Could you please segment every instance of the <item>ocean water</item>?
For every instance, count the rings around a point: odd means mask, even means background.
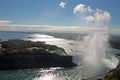
[[[56,45],[56,46],[64,48],[67,53],[68,54],[74,56],[73,58],[73,62],[77,63],[79,65],[78,67],[70,68],[62,68],[58,67],[42,69],[34,69],[16,70],[8,70],[0,71],[0,80],[78,80],[85,79],[99,75],[103,74],[109,71],[110,69],[109,67],[102,65],[103,66],[98,66],[94,67],[87,65],[83,65],[82,60],[82,54],[83,54],[81,46],[82,42],[82,38],[83,39],[85,35],[81,35],[68,33],[64,34],[58,33],[47,33],[29,32],[9,32],[1,31],[0,34],[0,39],[3,41],[11,39],[19,39],[35,41],[42,41],[46,42],[46,44]],[[111,55],[109,57],[113,63],[117,64],[117,59]],[[115,54],[113,53],[117,51],[115,49],[111,50],[111,54]],[[80,56],[78,57],[76,59],[76,56]],[[117,52],[120,52],[118,49]],[[71,36],[74,35],[74,37]]]

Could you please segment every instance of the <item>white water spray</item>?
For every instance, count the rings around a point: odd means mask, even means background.
[[[107,70],[105,69],[113,69],[117,67],[119,60],[111,54],[109,54],[110,50],[109,44],[108,41],[109,40],[108,27],[107,27],[105,28],[103,29],[105,30],[101,30],[99,27],[99,30],[95,30],[91,32],[87,33],[89,34],[83,38],[82,44],[78,45],[80,46],[80,53],[75,57],[74,58],[75,63],[76,63],[80,66],[82,66],[82,69],[86,71],[87,72],[95,71],[95,70],[97,71],[98,69],[98,72],[103,71],[103,72]],[[90,74],[92,73],[88,73]]]
[[[76,13],[80,13],[82,21],[84,21],[85,25],[90,26],[88,27],[93,26],[97,26],[93,28],[95,29],[94,30],[90,32],[88,32],[88,36],[85,37],[82,43],[83,61],[84,65],[88,65],[89,67],[89,65],[93,67],[97,67],[104,66],[108,67],[112,69],[113,68],[115,68],[114,64],[108,59],[106,57],[107,53],[109,49],[108,38],[109,40],[108,27],[109,29],[108,25],[109,21],[111,18],[110,14],[109,12],[98,9],[93,9],[89,6],[87,6],[84,4],[80,4],[75,7],[73,12]]]
[[[103,63],[103,59],[104,60],[106,56],[106,52],[108,48],[108,35],[101,31],[96,31],[92,33],[91,33],[86,37],[85,38],[84,43],[83,41],[84,47],[83,52],[84,50],[83,58],[84,56],[84,62],[85,64],[89,64],[93,66],[99,66]]]

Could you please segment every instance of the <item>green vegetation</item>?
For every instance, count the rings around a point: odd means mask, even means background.
[[[57,53],[61,55],[64,53],[65,55],[65,51],[63,50],[58,49],[56,50],[51,50],[50,53],[55,53],[53,54]]]
[[[5,54],[16,53],[50,53],[55,54],[66,55],[66,51],[65,53],[64,49],[58,47],[54,45],[45,44],[45,42],[36,42],[21,40],[17,39],[13,39],[11,40],[0,42],[1,46],[0,51],[1,54]]]

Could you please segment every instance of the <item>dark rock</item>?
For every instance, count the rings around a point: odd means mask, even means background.
[[[64,50],[64,49],[61,48],[54,45],[52,45],[46,44],[42,42],[36,42],[20,40],[12,39],[14,40],[10,40],[1,42],[2,47],[0,51],[1,55],[0,53],[0,70],[4,70],[21,69],[26,69],[37,68],[41,68],[58,67],[65,67],[63,68],[73,67],[77,65],[73,63],[72,62],[72,56],[68,56]]]
[[[24,54],[26,55],[18,54],[4,54],[0,55],[0,70],[6,70],[21,69],[27,69],[38,68],[42,68],[57,67],[62,67],[67,68],[76,66],[76,64],[72,63],[72,56],[63,56],[55,54],[45,53],[42,53],[38,54]]]

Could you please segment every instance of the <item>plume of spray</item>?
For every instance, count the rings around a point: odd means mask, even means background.
[[[93,66],[100,66],[100,65],[103,61],[101,60],[104,60],[106,55],[106,53],[108,46],[107,41],[108,43],[107,37],[108,39],[108,35],[103,34],[105,33],[99,32],[95,31],[97,32],[89,33],[88,36],[86,36],[83,43],[84,45],[83,50],[85,54],[83,54],[85,64],[91,64]]]
[[[115,68],[116,66],[109,61],[111,60],[106,59],[106,55],[109,47],[108,41],[109,37],[108,31],[109,27],[108,25],[111,18],[110,14],[109,12],[98,9],[93,9],[90,7],[83,4],[78,4],[80,5],[77,5],[74,9],[73,13],[79,13],[81,15],[82,19],[83,22],[84,20],[84,23],[88,26],[94,27],[94,30],[93,30],[87,33],[89,34],[84,38],[82,46],[83,53],[82,57],[83,55],[83,60],[84,64],[90,65],[94,67],[98,66],[105,65],[110,68]]]

